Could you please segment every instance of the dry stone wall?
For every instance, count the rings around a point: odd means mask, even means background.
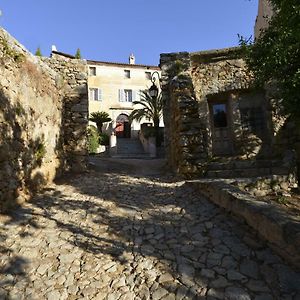
[[[281,112],[278,101],[271,93],[274,88],[268,87],[258,90],[253,87],[253,77],[248,71],[239,48],[231,48],[193,53],[184,52],[180,53],[161,54],[160,66],[162,70],[162,91],[164,102],[165,142],[166,146],[166,157],[169,164],[175,171],[188,177],[208,174],[211,162],[216,159],[222,159],[222,155],[216,154],[216,141],[218,137],[214,125],[214,114],[213,110],[214,104],[225,103],[227,114],[227,139],[230,143],[229,156],[238,160],[245,160],[254,159],[267,160],[276,159],[281,160],[285,168],[289,168],[288,172],[294,174],[294,164],[295,158],[289,150],[297,148],[299,144],[299,135],[293,133],[296,129]],[[288,175],[278,168],[278,175]],[[267,168],[259,170],[262,177]],[[243,177],[247,176],[249,171],[245,170]],[[291,184],[294,185],[294,176]]]
[[[32,55],[2,28],[0,34],[0,165],[0,210],[4,210],[16,204],[26,201],[32,193],[55,178],[67,169],[83,169],[85,165],[85,127],[87,123],[87,105],[86,74],[84,77],[84,62],[69,63],[72,67],[66,66],[63,72],[57,72],[50,62],[45,63],[39,58]],[[77,104],[86,106],[75,113]],[[74,73],[76,83],[70,80]],[[70,77],[67,82],[64,77]],[[82,128],[79,131],[79,123]]]
[[[203,174],[205,171],[205,167],[211,156],[211,136],[208,100],[208,96],[224,93],[229,93],[233,91],[248,89],[251,81],[251,77],[246,70],[245,63],[239,57],[239,51],[236,49],[224,49],[221,51],[211,51],[195,53],[180,53],[162,54],[160,64],[162,71],[162,91],[165,105],[166,143],[166,150],[168,162],[172,168],[187,176],[192,176],[196,174]]]
[[[62,77],[64,93],[63,102],[63,119],[62,126],[64,134],[64,151],[66,154],[66,166],[70,171],[80,172],[86,170],[87,148],[87,138],[88,112],[88,101],[87,78],[87,66],[86,61],[82,60],[63,58],[57,56],[54,58],[43,58],[43,61],[54,70],[58,72]]]

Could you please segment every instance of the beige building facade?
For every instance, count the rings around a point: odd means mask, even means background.
[[[135,63],[135,58],[132,54],[129,58],[129,63],[117,63],[87,60],[89,72],[88,80],[89,96],[89,114],[99,111],[105,111],[110,115],[112,122],[104,125],[104,132],[110,133],[115,132],[117,137],[132,138],[136,138],[140,129],[140,124],[145,123],[149,123],[149,120],[143,120],[140,122],[134,121],[130,123],[128,118],[133,109],[137,107],[132,103],[140,99],[142,91],[150,88],[152,84],[151,78],[155,78],[157,84],[161,74],[159,66],[139,65]]]

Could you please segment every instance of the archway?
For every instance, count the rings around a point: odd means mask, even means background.
[[[131,124],[127,115],[123,113],[119,115],[116,120],[116,126],[115,130],[116,132],[116,136],[119,138],[130,138],[131,134]]]

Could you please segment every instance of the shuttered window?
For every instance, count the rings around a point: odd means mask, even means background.
[[[95,101],[102,101],[102,90],[97,88],[90,88],[89,91],[89,96],[90,100]]]
[[[136,92],[132,90],[128,89],[120,89],[119,92],[119,102],[131,102],[135,101],[136,96]]]

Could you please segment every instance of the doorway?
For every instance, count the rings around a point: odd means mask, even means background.
[[[212,135],[212,151],[213,155],[222,156],[231,155],[233,152],[232,140],[230,126],[230,121],[228,107],[228,102],[221,102],[211,102],[209,105],[210,115],[210,119]]]
[[[121,114],[117,117],[116,122],[116,126],[115,130],[116,132],[116,136],[119,138],[130,138],[131,136],[131,124],[127,115],[125,114]]]

